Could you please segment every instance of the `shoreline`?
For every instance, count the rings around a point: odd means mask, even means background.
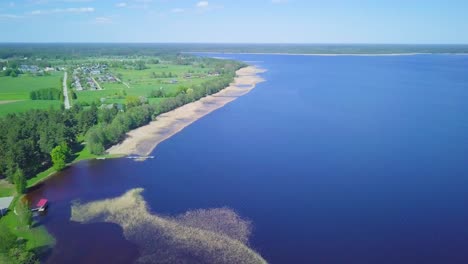
[[[106,150],[106,154],[115,155],[135,155],[144,157],[150,155],[159,143],[171,137],[202,117],[218,109],[251,91],[258,83],[266,81],[257,74],[265,72],[265,70],[252,66],[247,66],[236,71],[236,76],[233,81],[229,86],[214,94],[202,98],[194,102],[184,105],[166,113],[157,116],[155,120],[144,126],[135,129],[127,133],[127,137],[120,143],[113,146]]]
[[[260,53],[238,52],[199,52],[193,51],[195,52],[184,52],[182,53],[195,54],[215,54],[238,55],[272,55],[295,56],[404,56],[427,55],[446,55],[463,56],[467,56],[468,53],[361,53],[304,53],[286,53],[282,52],[278,53]]]

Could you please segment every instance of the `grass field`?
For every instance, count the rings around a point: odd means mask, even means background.
[[[63,75],[63,72],[55,72],[48,76],[34,76],[27,74],[22,74],[15,78],[8,76],[4,77],[0,77],[0,116],[3,116],[9,113],[17,113],[24,112],[30,109],[47,109],[50,107],[58,108],[63,102],[56,100],[30,100],[30,91],[46,88],[57,88],[61,89],[60,80]]]
[[[4,104],[0,104],[0,117],[5,115],[9,113],[19,113],[24,112],[31,109],[48,109],[51,107],[55,108],[59,108],[62,104],[63,103],[62,101],[54,100],[24,100],[22,101],[18,101]]]
[[[46,88],[61,88],[60,79],[64,74],[61,72],[55,72],[48,76],[33,76],[26,74],[22,74],[15,78],[8,76],[0,77],[0,101],[7,100],[26,100],[30,98],[29,96],[31,91]]]
[[[14,185],[9,183],[5,180],[0,180],[0,197],[6,197],[14,195],[15,193]]]

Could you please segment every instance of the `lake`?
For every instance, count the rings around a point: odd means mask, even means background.
[[[165,215],[176,215],[191,209],[229,207],[254,224],[249,245],[270,263],[467,263],[468,259],[468,118],[468,56],[444,55],[384,56],[305,56],[226,54],[202,54],[206,56],[231,58],[245,61],[267,69],[262,75],[266,80],[248,94],[201,119],[158,146],[151,155],[156,157],[140,163],[130,159],[100,160],[82,162],[67,169],[38,187],[29,196],[33,201],[41,197],[49,198],[51,204],[48,214],[40,220],[57,239],[57,244],[48,259],[47,263],[130,263],[138,257],[138,246],[124,238],[120,226],[108,223],[81,224],[70,220],[71,201],[89,202],[118,196],[135,187],[144,187],[143,195],[153,212]]]

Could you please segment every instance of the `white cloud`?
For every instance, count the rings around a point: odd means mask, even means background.
[[[207,1],[201,1],[199,2],[195,5],[199,8],[204,8],[209,6],[209,2]]]
[[[48,10],[35,10],[30,13],[30,14],[35,15],[52,14],[57,13],[88,13],[93,12],[96,10],[92,7],[83,7],[79,8],[63,8],[65,9],[59,8]]]
[[[175,8],[171,10],[173,13],[181,13],[185,11],[184,9],[180,8]]]
[[[0,14],[0,19],[15,19],[22,18],[22,16],[20,16],[12,14]]]
[[[153,0],[129,0],[125,2],[120,2],[115,5],[116,7],[121,8],[143,9],[149,9],[151,4],[152,4]]]
[[[95,23],[102,24],[107,24],[112,23],[112,19],[109,17],[96,17],[95,19]]]
[[[76,3],[91,2],[95,0],[29,0],[29,4],[38,5],[47,4],[58,3],[62,2],[63,3]]]

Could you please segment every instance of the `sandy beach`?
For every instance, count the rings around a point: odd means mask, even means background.
[[[107,150],[107,153],[118,155],[129,155],[148,156],[159,143],[169,138],[200,118],[236,99],[248,93],[259,83],[265,81],[257,74],[266,71],[253,66],[248,66],[237,71],[234,81],[231,85],[217,93],[203,98],[195,102],[187,104],[169,112],[160,115],[153,121],[147,125],[128,132],[125,140],[119,144],[113,146]]]

